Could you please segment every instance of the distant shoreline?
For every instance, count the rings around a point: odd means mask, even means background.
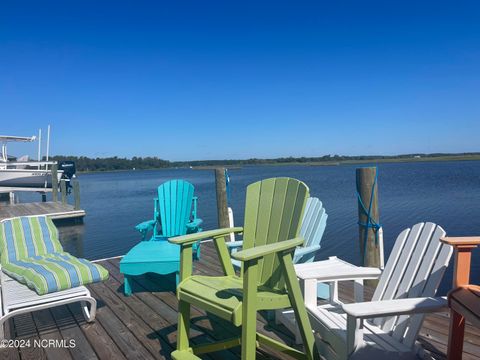
[[[179,169],[206,170],[212,170],[219,167],[223,167],[232,170],[241,169],[242,167],[265,166],[336,166],[361,164],[390,163],[411,163],[434,162],[463,161],[480,161],[480,154],[470,155],[462,155],[453,155],[416,157],[382,158],[375,158],[359,160],[319,161],[312,161],[302,162],[298,161],[284,162],[270,162],[250,164],[237,164],[219,163],[214,165],[182,166],[173,166],[153,168],[143,169],[131,169],[87,170],[77,171],[81,174],[98,173],[144,171],[153,171]]]

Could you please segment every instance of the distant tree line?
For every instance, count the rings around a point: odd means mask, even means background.
[[[75,162],[77,171],[105,171],[141,169],[154,169],[178,167],[213,166],[232,166],[255,165],[281,164],[296,163],[336,163],[352,161],[366,161],[383,160],[408,159],[429,158],[453,156],[457,157],[480,156],[479,152],[473,153],[455,153],[409,154],[388,156],[382,155],[355,156],[327,155],[319,157],[286,157],[266,159],[262,159],[254,158],[242,160],[207,160],[185,161],[170,161],[155,157],[143,157],[121,158],[117,157],[95,158],[91,158],[83,156],[55,156],[50,159],[60,161],[68,160]]]
[[[171,166],[171,162],[155,157],[134,157],[130,159],[117,157],[95,158],[91,158],[83,156],[78,157],[76,156],[54,156],[51,160],[60,161],[74,161],[76,166],[77,171],[108,171],[121,170],[144,169],[151,169],[166,168]]]

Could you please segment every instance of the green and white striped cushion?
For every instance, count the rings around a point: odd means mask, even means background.
[[[51,219],[45,216],[34,216],[30,217],[19,217],[0,221],[0,261],[3,272],[34,290],[41,295],[108,279],[108,271],[101,266],[84,259],[77,258],[64,251],[59,241],[58,231]]]
[[[3,265],[2,269],[6,274],[34,290],[40,295],[67,289],[100,281],[106,280],[109,276],[108,271],[101,266],[90,262],[87,260],[74,257],[67,252],[49,254],[13,261]]]
[[[56,252],[64,252],[59,240],[58,231],[51,219],[45,216],[36,216],[34,217],[20,217],[4,220],[0,224],[0,263],[3,265],[9,262],[19,260],[25,258]]]

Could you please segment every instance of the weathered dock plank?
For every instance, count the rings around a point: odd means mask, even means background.
[[[31,313],[19,315],[13,318],[14,328],[15,326],[16,339],[21,340],[19,348],[20,354],[21,359],[29,360],[30,359],[34,360],[47,359],[45,351],[42,347],[35,346],[35,342],[39,340],[37,329]],[[29,341],[28,346],[21,346],[23,345],[27,345],[26,341]]]
[[[46,348],[0,349],[0,359],[26,359],[30,358],[63,359],[171,359],[170,355],[176,344],[177,302],[174,292],[165,290],[165,284],[160,284],[156,275],[135,278],[133,295],[127,298],[123,294],[123,277],[119,270],[119,257],[100,261],[111,273],[110,279],[106,282],[89,286],[92,294],[98,301],[97,318],[94,323],[85,323],[78,303],[20,316],[9,322],[7,332],[12,338],[25,339],[75,340],[75,347]],[[445,359],[446,346],[448,334],[448,313],[427,316],[418,341],[425,347],[425,359]],[[210,342],[231,336],[240,330],[217,318],[207,315],[200,309],[192,307],[192,315],[193,323],[191,333],[192,344]],[[199,274],[220,274],[221,270],[212,243],[203,243],[202,248],[202,259],[195,264],[195,272]],[[480,332],[467,324],[463,359],[480,360]],[[275,326],[267,322],[261,313],[258,317],[257,330],[289,344],[294,344],[292,335],[282,326]],[[203,359],[238,359],[240,355],[240,348],[235,348],[205,355]],[[257,359],[287,359],[288,357],[263,346],[257,352]],[[345,283],[340,286],[339,295],[344,301],[353,301],[353,283]],[[367,300],[372,294],[371,289],[365,289],[365,296]]]
[[[122,360],[126,359],[124,354],[99,321],[96,321],[91,323],[87,323],[84,318],[80,308],[78,305],[71,304],[68,307],[80,327],[100,360],[109,358]]]
[[[121,311],[125,306],[122,302],[118,302],[117,306],[112,309],[108,303],[104,302],[102,307],[98,309],[97,319],[108,332],[112,339],[118,346],[128,359],[155,359],[154,355],[147,349],[150,348],[148,338],[142,339],[137,339],[136,329],[141,328],[143,320],[138,318],[139,326],[135,320],[129,327],[124,321],[126,321],[122,315],[127,311]],[[100,295],[92,290],[92,295],[99,299],[100,299]],[[142,340],[143,340],[147,343],[143,344]]]
[[[0,220],[18,216],[41,215],[47,215],[54,219],[81,218],[85,216],[86,214],[84,210],[75,210],[73,205],[67,204],[63,204],[59,202],[35,202],[33,203],[5,204],[0,204]]]
[[[59,329],[64,342],[63,346],[69,350],[73,359],[79,360],[96,359],[96,355],[92,347],[73,317],[67,306],[61,306],[50,309],[56,323]]]
[[[55,323],[52,316],[51,312],[48,310],[40,310],[32,313],[33,317],[39,336],[39,337],[42,342],[55,341],[59,341],[59,343],[63,340],[62,336]],[[68,349],[60,346],[58,347],[51,346],[53,347],[45,347],[44,349],[49,360],[66,360],[73,359]]]

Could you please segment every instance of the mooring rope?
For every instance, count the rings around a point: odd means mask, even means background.
[[[375,187],[377,182],[377,176],[378,172],[376,170],[374,181],[371,190],[370,200],[368,209],[366,208],[359,191],[359,184],[357,178],[356,187],[356,191],[358,200],[361,206],[362,210],[367,217],[365,224],[359,221],[358,220],[358,225],[364,228],[365,230],[363,249],[363,265],[365,265],[366,252],[367,248],[368,234],[368,230],[371,229],[374,231],[375,237],[375,245],[378,245],[378,231],[382,226],[380,222],[377,223],[372,217],[371,214]]]
[[[226,186],[227,200],[227,204],[231,203],[230,202],[230,179],[228,173],[228,169],[225,169],[224,173],[225,177]]]

